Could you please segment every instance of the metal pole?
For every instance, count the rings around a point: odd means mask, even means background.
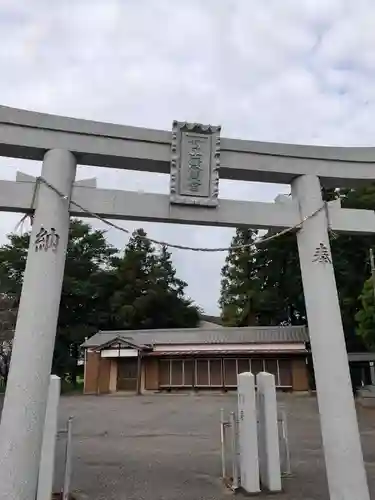
[[[225,441],[225,425],[224,414],[224,410],[225,409],[221,408],[220,413],[220,428],[221,450],[221,459],[222,479],[225,480],[226,478],[226,462]]]
[[[375,264],[374,253],[372,248],[371,247],[369,251],[370,253],[370,262],[371,270],[372,282],[374,298],[374,304],[375,302]]]
[[[73,418],[69,417],[67,424],[67,439],[66,446],[65,467],[64,478],[63,491],[62,500],[69,500],[70,494],[71,472],[71,466],[72,444],[72,426]]]
[[[237,423],[236,416],[235,412],[231,412],[230,415],[231,438],[232,458],[232,476],[233,474],[232,489],[235,490],[239,488],[238,480],[239,476],[238,469],[238,454],[237,445],[238,447],[237,440]]]
[[[288,433],[287,420],[286,413],[284,409],[280,410],[281,416],[281,425],[283,442],[285,450],[285,471],[283,471],[285,475],[291,475],[291,468],[290,453],[289,444]]]

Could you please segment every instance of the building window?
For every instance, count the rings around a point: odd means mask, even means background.
[[[172,360],[171,361],[171,385],[176,386],[182,386],[183,384],[183,370],[184,366],[183,365],[184,361],[182,360],[174,359]]]
[[[222,367],[221,359],[211,359],[210,361],[209,359],[210,373],[210,386],[223,386]]]
[[[170,360],[160,360],[159,363],[159,384],[162,386],[169,386],[170,384],[171,379],[170,374],[170,369],[171,365],[170,364]]]
[[[238,359],[237,362],[237,372],[238,374],[251,371],[250,370],[250,366],[249,359]]]
[[[237,387],[237,374],[249,371],[256,375],[263,370],[275,376],[275,383],[276,387],[292,387],[292,380],[291,363],[289,359],[280,359],[270,358],[266,359],[254,358],[250,359],[242,358],[216,358],[214,359],[163,359],[159,360],[159,383],[160,387],[191,387],[195,386],[200,387]]]
[[[251,360],[251,372],[255,375],[256,375],[261,372],[264,371],[263,361],[262,359],[254,358],[252,359]]]
[[[235,359],[225,359],[224,357],[224,376],[225,386],[230,387],[237,386],[237,360]]]
[[[292,381],[291,364],[290,360],[286,359],[280,359],[279,361],[278,359],[279,371],[279,375],[280,379],[279,384],[282,387],[291,387],[292,385]]]
[[[264,360],[265,368],[264,372],[265,371],[275,376],[275,385],[277,386],[281,385],[279,384],[278,369],[278,360],[276,359],[266,359]]]
[[[194,369],[195,367],[194,360],[188,360],[188,359],[183,361],[184,365],[184,378],[183,385],[188,387],[192,387],[194,384]]]
[[[209,386],[209,364],[207,359],[199,359],[197,360],[196,361],[196,385],[199,386]]]

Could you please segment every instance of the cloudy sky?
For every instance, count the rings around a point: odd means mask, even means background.
[[[222,136],[267,141],[346,145],[373,145],[375,141],[375,2],[370,0],[207,0],[39,0],[0,0],[0,104],[38,111],[108,122],[170,130],[173,119],[222,124]],[[188,293],[209,313],[217,313],[221,268],[225,254],[200,255],[179,251],[173,254],[178,273],[189,283]],[[99,187],[168,193],[168,176],[80,167],[78,178],[97,176]],[[230,243],[232,231],[228,229],[143,224],[149,234],[172,242],[200,246],[222,246]],[[279,192],[288,192],[289,186],[242,183],[221,181],[220,196],[225,198],[272,201]],[[14,179],[17,169],[36,176],[40,171],[40,164],[12,159],[0,159],[1,179]],[[13,231],[20,216],[1,214],[0,243]],[[125,234],[110,230],[109,240],[121,249],[126,243]],[[129,230],[138,227],[137,223],[122,222]]]

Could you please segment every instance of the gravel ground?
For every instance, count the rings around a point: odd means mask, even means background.
[[[74,416],[74,465],[73,488],[87,494],[90,500],[223,500],[232,495],[220,482],[220,451],[219,424],[220,408],[224,408],[227,413],[235,408],[235,395],[203,395],[156,395],[137,397],[124,396],[90,397],[64,397],[61,403],[61,427],[69,415]],[[285,493],[277,496],[281,500],[328,500],[328,496],[321,445],[316,398],[282,394],[280,398],[287,409],[290,439],[293,477],[284,480]],[[359,410],[359,414],[365,458],[372,490],[375,490],[375,410]],[[63,442],[60,441],[57,452],[57,466],[62,464]],[[57,467],[57,483],[62,476],[61,467]],[[273,495],[263,497],[275,499]],[[375,492],[371,500],[375,500]]]
[[[220,407],[228,412],[235,409],[235,395],[203,395],[98,396],[62,396],[60,407],[60,429],[64,426],[69,415],[74,417],[73,449],[73,489],[85,494],[91,500],[224,500],[233,495],[220,482],[220,448],[219,427]],[[276,496],[280,500],[328,500],[328,495],[321,446],[316,398],[304,396],[282,395],[280,399],[287,409],[290,440],[293,477],[283,480],[284,493]],[[365,458],[373,500],[375,500],[375,411],[360,409],[359,416]],[[57,444],[56,461],[56,488],[60,487],[62,480],[62,466],[64,454],[64,439],[60,437]],[[261,495],[265,499],[274,499],[276,495]]]

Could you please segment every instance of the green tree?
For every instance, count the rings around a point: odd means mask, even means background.
[[[297,244],[296,230],[259,245],[256,257],[256,263],[262,291],[262,309],[259,313],[259,325],[291,325],[306,324],[307,321]],[[322,196],[325,201],[330,201],[339,196],[336,189],[322,189]],[[266,233],[265,238],[275,235],[275,231],[271,230]]]
[[[228,326],[299,324],[305,323],[305,311],[295,234],[288,234],[264,244],[253,245],[240,249],[234,247],[251,243],[257,238],[257,232],[250,229],[237,229],[222,271],[221,293],[219,304],[221,308],[223,323]],[[267,236],[271,236],[272,232],[268,232]]]
[[[100,329],[124,329],[147,328],[195,327],[199,320],[199,309],[184,294],[187,284],[178,278],[171,259],[171,255],[165,247],[157,253],[141,228],[135,232],[126,247],[122,257],[118,257],[118,250],[106,242],[105,231],[94,230],[88,225],[79,220],[72,220],[70,228],[53,361],[53,371],[60,376],[69,379],[74,385],[78,372],[78,362],[81,357],[80,346],[86,337],[91,335]],[[4,297],[14,297],[17,305],[12,308],[12,332],[15,321],[18,300],[21,290],[30,234],[19,235],[10,234],[8,243],[0,247],[0,291],[4,300],[0,301],[0,324],[5,315],[9,316],[9,307],[5,306]],[[10,350],[4,339],[0,347],[0,374],[7,373]],[[4,307],[2,312],[1,305],[3,301]]]
[[[154,301],[154,310],[152,316],[158,328],[172,328],[195,327],[199,324],[201,310],[195,305],[191,299],[185,296],[185,290],[188,284],[177,277],[176,270],[173,265],[171,255],[166,246],[162,246],[157,256],[157,261],[154,269],[155,277],[156,294],[157,300]]]
[[[86,336],[91,335],[101,327],[106,328],[110,322],[110,315],[107,307],[110,290],[108,285],[112,277],[112,257],[118,251],[106,242],[104,231],[92,230],[90,226],[79,220],[72,220],[70,226],[64,278],[60,306],[59,317],[53,363],[53,372],[63,377],[68,376],[75,384],[78,368],[78,360],[80,356],[80,345]],[[6,292],[19,296],[21,290],[30,234],[21,235],[11,234],[8,238],[10,242],[0,247],[0,277],[3,289],[6,288]]]
[[[257,272],[257,277],[260,282],[260,288],[262,296],[261,305],[259,312],[259,324],[264,326],[269,325],[294,325],[306,323],[306,314],[303,293],[296,238],[295,233],[290,233],[265,243],[258,246],[258,251],[255,256],[255,261]],[[272,234],[270,231],[267,236]]]
[[[361,309],[361,301],[360,297],[365,282],[370,274],[369,257],[369,248],[375,246],[375,235],[352,235],[341,234],[331,238],[331,243],[333,260],[345,333],[348,341],[348,348],[352,346],[356,347],[357,341],[355,337],[356,325],[356,313]],[[342,208],[349,208],[375,210],[375,184],[370,184],[363,187],[352,189],[343,189],[337,190],[337,195],[340,199]]]
[[[30,234],[26,233],[22,235],[14,234],[7,235],[9,242],[0,247],[0,292],[10,294],[19,297],[21,290],[26,262]]]
[[[357,333],[364,343],[367,348],[371,350],[375,350],[375,311],[374,290],[374,286],[372,278],[370,278],[365,281],[362,292],[360,296],[361,306],[360,310],[356,314],[355,318],[358,324]]]
[[[293,324],[306,323],[306,316],[298,254],[295,234],[290,233],[259,246],[252,265],[254,266],[254,276],[249,285],[249,290],[259,296],[255,311],[258,324]],[[333,261],[345,334],[347,339],[348,350],[361,348],[361,344],[355,335],[356,325],[356,315],[361,307],[360,295],[365,281],[369,274],[368,253],[370,246],[375,246],[375,236],[361,235],[335,234],[331,233],[331,245]],[[339,198],[343,208],[351,208],[375,210],[375,184],[371,184],[364,187],[353,189],[329,189],[322,190],[324,200],[329,201]],[[246,290],[241,289],[242,296],[234,294],[233,302],[237,304],[246,299]],[[232,311],[229,315],[237,325],[236,311]],[[242,266],[242,271],[237,270],[237,274],[246,273],[244,266],[248,265],[245,260]],[[226,298],[225,303],[231,303],[231,299]],[[267,235],[273,234],[270,230]],[[222,310],[224,304],[221,300]]]
[[[115,269],[115,276],[113,293],[109,303],[113,321],[118,329],[137,329],[187,327],[195,327],[199,320],[199,310],[192,302],[183,295],[187,284],[176,277],[176,273],[171,260],[171,255],[164,246],[158,253],[148,239],[144,229],[138,229],[131,237],[122,258],[118,258],[114,261]]]
[[[143,229],[137,229],[132,235],[125,249],[123,257],[116,258],[113,262],[115,268],[114,277],[113,292],[110,301],[110,310],[114,324],[120,329],[151,328],[152,320],[145,313],[152,298],[152,290],[153,270],[157,260],[155,250],[150,241],[146,238],[146,234]]]
[[[91,335],[99,329],[106,329],[110,327],[110,316],[107,305],[111,291],[109,287],[113,270],[112,258],[119,251],[108,243],[105,236],[105,231],[93,230],[90,225],[86,224],[79,220],[72,220],[70,226],[69,237],[62,292],[59,312],[58,329],[54,357],[54,366],[55,372],[61,374],[68,372],[74,385],[78,372],[78,361],[81,356],[80,346],[86,337]]]
[[[10,365],[11,354],[12,348],[15,324],[16,322],[18,305],[15,296],[0,292],[0,377],[5,384],[7,383],[8,376]]]
[[[231,247],[229,251],[222,271],[221,290],[219,302],[223,324],[227,326],[247,326],[257,324],[258,321],[260,284],[258,274],[255,255],[255,245],[253,244],[257,236],[257,232],[250,229],[244,229],[238,228],[234,237],[232,238]],[[248,245],[243,248],[235,248],[242,245]]]

